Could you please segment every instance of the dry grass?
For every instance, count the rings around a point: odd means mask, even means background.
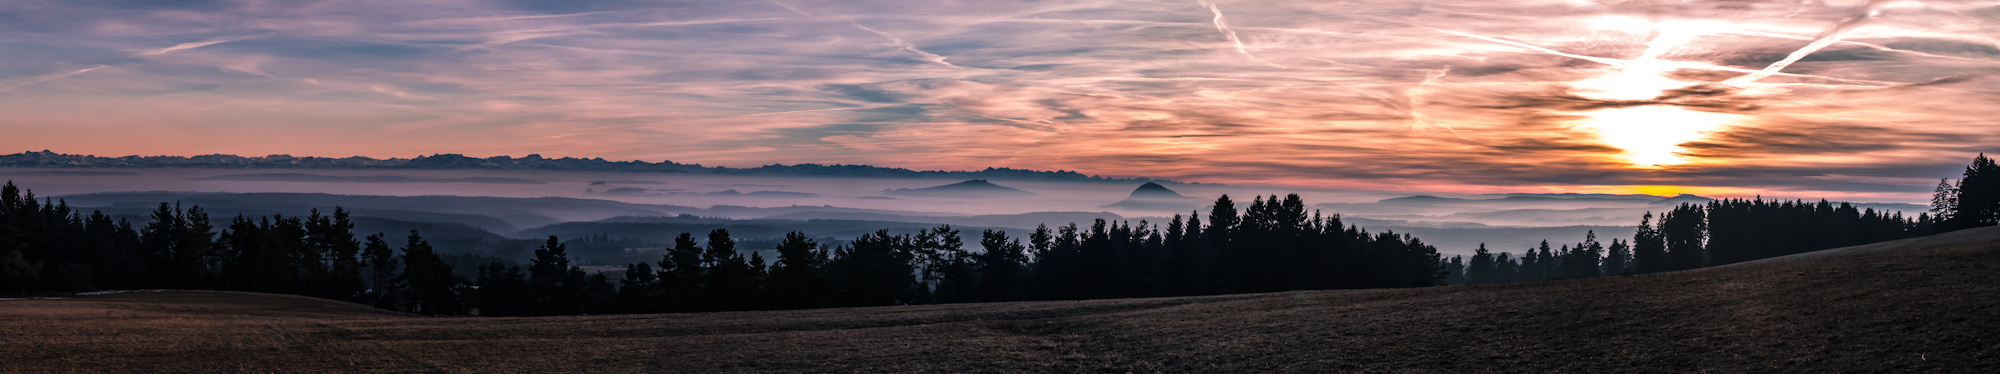
[[[739,371],[822,372],[1443,372],[2000,372],[2000,284],[2000,242],[1817,260],[1620,278],[1426,289],[1301,292],[1211,297],[1015,303],[701,314],[524,318],[426,318],[375,311],[365,307],[300,297],[220,292],[133,293],[52,300],[0,301],[0,372],[129,372],[253,371],[258,372],[735,372]]]

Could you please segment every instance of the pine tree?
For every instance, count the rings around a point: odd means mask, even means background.
[[[911,238],[906,235],[891,235],[885,230],[879,230],[874,233],[864,235],[835,250],[836,255],[829,265],[829,272],[841,298],[840,304],[847,306],[870,306],[903,305],[918,302],[921,294],[921,286],[912,275],[916,270],[912,265],[917,258]]]
[[[1466,273],[1465,277],[1468,284],[1477,284],[1492,283],[1496,281],[1494,276],[1495,260],[1492,254],[1482,242],[1476,250],[1474,255],[1466,266]]]
[[[1629,265],[1632,257],[1632,253],[1629,245],[1619,239],[1613,239],[1611,245],[1609,246],[1608,253],[1604,260],[1603,271],[1603,275],[1631,275],[1632,271]]]
[[[1586,232],[1586,238],[1584,242],[1579,244],[1575,253],[1572,274],[1577,277],[1584,278],[1599,276],[1606,247],[1597,238],[1592,229]]]
[[[1959,208],[1959,191],[1956,184],[1952,183],[1949,179],[1941,179],[1934,190],[1929,212],[1933,220],[1940,222],[1933,228],[1939,233],[1952,231],[1952,225],[1956,223],[1955,217]]]
[[[422,238],[416,230],[411,231],[401,260],[405,265],[399,280],[408,284],[410,291],[405,310],[424,315],[441,315],[464,314],[465,306],[457,293],[459,286],[464,283],[463,279],[454,274],[450,266],[444,262],[427,241]]]
[[[1507,252],[1502,252],[1496,257],[1495,264],[1495,270],[1492,277],[1494,282],[1514,282],[1519,280],[1519,270],[1520,264]]]
[[[624,276],[618,287],[615,311],[619,313],[657,313],[665,311],[665,307],[662,302],[666,299],[660,284],[657,274],[652,266],[644,261],[627,265]]]
[[[761,277],[745,258],[735,250],[735,242],[727,230],[718,228],[711,231],[708,235],[707,246],[702,259],[710,266],[703,281],[704,301],[711,310],[743,310],[753,308],[758,285],[757,280]]]
[[[1638,273],[1651,273],[1663,271],[1669,269],[1666,256],[1666,244],[1658,226],[1651,223],[1654,217],[1651,212],[1647,212],[1642,218],[1632,243],[1633,259],[1633,269]]]
[[[2000,164],[1981,153],[1966,168],[1957,186],[1956,208],[1951,216],[1951,229],[1961,229],[2000,225]]]
[[[827,252],[815,241],[803,233],[794,231],[786,234],[776,248],[779,257],[770,269],[767,290],[768,300],[766,305],[786,309],[816,307],[828,304],[825,298],[830,291],[826,274]]]
[[[23,251],[16,249],[10,248],[0,253],[0,291],[9,292],[26,296],[31,290],[30,286],[34,280],[40,276],[40,264],[29,261]]]
[[[916,238],[919,254],[918,265],[925,282],[933,297],[933,302],[964,302],[977,300],[977,261],[963,247],[963,240],[959,232],[948,225],[941,225],[930,229],[920,231]]]
[[[585,274],[580,270],[574,270],[573,276],[580,277],[579,281],[581,292],[580,311],[585,315],[595,315],[617,313],[618,294],[616,286],[610,280],[608,275],[602,272]]]
[[[209,216],[201,206],[191,206],[181,215],[182,220],[179,243],[175,245],[177,252],[177,263],[186,268],[188,279],[182,280],[185,287],[201,289],[212,289],[220,286],[220,272],[223,258],[216,249],[216,234]]]
[[[1238,273],[1242,260],[1233,243],[1237,237],[1237,232],[1240,228],[1241,218],[1229,197],[1225,193],[1216,200],[1209,215],[1209,224],[1202,235],[1208,240],[1206,248],[1212,262],[1211,272],[1208,278],[1212,280],[1212,289],[1217,292],[1238,292],[1240,275]]]
[[[1445,270],[1444,284],[1449,285],[1463,285],[1470,284],[1466,275],[1467,266],[1463,256],[1452,256],[1451,258],[1444,260],[1441,265]]]
[[[658,264],[657,274],[664,299],[661,303],[670,311],[692,311],[709,309],[707,305],[701,298],[702,283],[706,273],[703,258],[704,252],[689,232],[678,235],[674,240],[674,245],[669,248]]]
[[[337,297],[331,271],[332,245],[329,235],[332,230],[330,218],[320,214],[319,209],[312,209],[303,222],[300,240],[294,248],[293,255],[298,267],[305,271],[302,294],[315,297],[330,298]]]
[[[476,299],[478,314],[482,316],[526,316],[535,315],[537,311],[533,303],[535,299],[530,281],[519,266],[496,260],[479,268],[478,273]]]
[[[1702,206],[1693,204],[1682,204],[1661,217],[1660,230],[1666,248],[1667,266],[1661,270],[1680,270],[1697,268],[1706,265],[1706,254],[1705,247],[1708,231],[1707,213]]]
[[[370,298],[373,304],[379,308],[392,308],[399,295],[400,285],[395,280],[399,278],[397,270],[399,266],[399,260],[395,255],[394,251],[384,239],[383,235],[379,233],[367,237],[362,255],[368,272]]]
[[[1541,262],[1541,257],[1535,248],[1529,248],[1525,252],[1522,258],[1520,266],[1517,270],[1517,279],[1521,281],[1539,281],[1544,279],[1541,270],[1543,266]]]
[[[1215,293],[1216,256],[1212,242],[1206,233],[1207,228],[1203,224],[1199,213],[1191,211],[1184,228],[1184,232],[1176,244],[1176,258],[1173,277],[1180,283],[1176,289],[1178,295],[1202,295]]]
[[[533,315],[569,315],[581,313],[582,289],[580,271],[571,265],[566,246],[555,236],[550,236],[541,246],[534,250],[535,258],[531,260],[528,273],[532,296]]]
[[[150,259],[146,276],[149,284],[146,288],[189,288],[193,286],[191,280],[196,278],[198,261],[189,250],[180,247],[187,233],[186,222],[180,207],[162,202],[151,215],[152,222],[147,224],[141,232],[141,240],[145,245],[149,253]]]
[[[985,230],[982,234],[980,243],[983,251],[977,258],[980,272],[979,294],[981,301],[1014,301],[1027,299],[1032,286],[1028,278],[1026,247],[1018,239],[1010,239],[1004,231]]]
[[[1539,243],[1538,250],[1539,261],[1537,268],[1533,270],[1536,273],[1535,280],[1544,280],[1555,279],[1560,277],[1559,271],[1562,260],[1556,256],[1547,240],[1544,240]]]
[[[323,229],[327,231],[321,236],[329,249],[332,294],[342,300],[359,300],[366,287],[362,274],[361,245],[355,238],[353,231],[354,226],[347,211],[340,207],[336,207],[331,220]],[[190,219],[190,231],[198,231],[200,225]],[[191,210],[189,216],[193,217],[197,214]]]

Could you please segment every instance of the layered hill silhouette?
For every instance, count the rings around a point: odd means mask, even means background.
[[[1712,372],[1987,372],[2000,366],[2000,352],[1989,333],[2000,330],[2000,272],[2000,228],[1990,228],[1816,252],[1817,257],[1637,276],[1413,289],[1314,291],[1193,297],[963,304],[755,312],[468,319],[421,317],[374,310],[358,305],[293,296],[227,292],[147,292],[25,300],[0,300],[0,328],[14,338],[0,337],[0,358],[12,371],[53,372],[117,370],[142,372],[271,371],[396,372],[454,370],[478,372],[853,372],[1584,372],[1607,371]]]
[[[1183,195],[1157,183],[1147,182],[1138,187],[1125,199],[1116,203],[1105,205],[1101,207],[1153,211],[1167,211],[1178,212],[1198,208],[1204,205],[1204,200]]]
[[[996,184],[983,179],[973,179],[962,182],[946,185],[915,189],[903,188],[884,190],[884,194],[902,196],[972,198],[1017,197],[1038,195],[1036,193]]]
[[[522,157],[500,156],[478,158],[455,154],[436,154],[411,158],[378,159],[365,157],[338,158],[280,155],[253,157],[217,154],[188,157],[178,156],[139,156],[105,157],[90,155],[61,154],[45,150],[0,156],[0,167],[29,168],[207,168],[230,169],[396,169],[465,170],[542,170],[687,173],[767,176],[948,179],[971,177],[1000,180],[1082,182],[1142,182],[1167,180],[1147,178],[1111,178],[1064,170],[1045,171],[1004,168],[989,168],[973,171],[925,171],[864,165],[776,164],[748,168],[710,167],[697,164],[684,164],[666,160],[657,163],[642,161],[611,161],[600,158],[546,158],[535,153]]]

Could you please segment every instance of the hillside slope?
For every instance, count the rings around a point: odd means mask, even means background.
[[[1729,267],[1796,262],[1882,253],[1904,251],[1949,246],[2000,242],[2000,226],[1994,226],[1960,230],[1939,234],[1884,242],[1814,251],[1720,266]]]
[[[57,300],[0,300],[0,362],[21,371],[89,371],[660,372],[776,372],[927,371],[940,372],[1490,372],[2000,372],[2000,242],[1986,241],[1864,255],[1628,277],[1423,289],[1296,292],[1205,297],[893,307],[769,312],[527,318],[422,318],[359,310],[350,304],[324,302],[327,313],[294,311],[303,301],[287,296],[204,292],[124,294]]]

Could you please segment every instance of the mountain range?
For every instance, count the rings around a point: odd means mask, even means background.
[[[995,184],[983,179],[974,179],[947,185],[922,188],[901,188],[884,190],[883,193],[891,195],[933,197],[980,198],[1033,196],[1038,194],[1032,192]]]
[[[455,154],[436,154],[411,158],[386,158],[350,157],[338,158],[280,155],[253,157],[219,154],[195,156],[134,156],[112,157],[64,154],[45,151],[0,155],[0,167],[29,168],[201,168],[224,169],[423,169],[540,170],[685,173],[765,176],[941,179],[967,178],[1022,181],[1085,182],[1153,182],[1188,184],[1164,179],[1105,177],[1064,170],[1046,171],[991,167],[975,171],[925,171],[864,165],[776,164],[748,168],[714,167],[663,160],[657,163],[642,161],[611,161],[600,158],[546,158],[534,153],[523,157],[499,156],[479,158]]]

